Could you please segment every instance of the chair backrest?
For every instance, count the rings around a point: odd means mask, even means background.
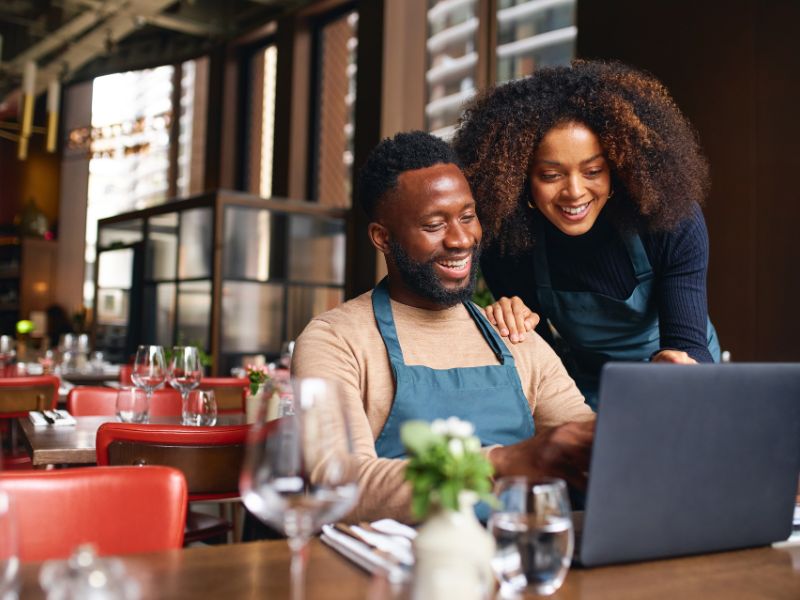
[[[214,391],[215,398],[219,412],[224,413],[239,412],[243,412],[244,401],[249,385],[249,380],[245,378],[223,377],[203,377],[200,383],[199,389]]]
[[[164,467],[90,467],[47,471],[21,471],[0,473],[0,488],[9,493],[18,525],[20,557],[22,561],[36,561],[68,557],[79,544],[92,543],[100,555],[116,555],[178,548],[182,547],[187,505],[187,487],[183,475],[176,469]]]
[[[57,403],[60,381],[58,377],[47,375],[42,376],[14,377],[0,378],[0,417],[7,418],[24,416],[31,410],[55,409]]]
[[[132,371],[132,365],[125,364],[120,366],[118,378],[120,384],[126,386],[132,386],[132,381],[131,377]]]
[[[116,414],[117,389],[105,387],[79,386],[70,390],[67,399],[67,410],[74,416],[99,416]],[[162,388],[153,393],[149,410],[150,416],[180,416],[182,412],[180,393],[172,388]]]
[[[150,424],[106,423],[101,425],[97,432],[96,449],[98,465],[167,465],[180,469],[186,477],[190,500],[233,498],[239,495],[239,476],[244,458],[245,443],[248,429],[247,425],[205,427]]]

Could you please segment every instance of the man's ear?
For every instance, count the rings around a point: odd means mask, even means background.
[[[375,222],[371,222],[368,226],[368,234],[372,244],[379,251],[385,255],[388,255],[389,251],[389,243],[390,235],[388,229],[382,224]]]

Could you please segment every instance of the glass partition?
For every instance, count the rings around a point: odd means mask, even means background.
[[[180,233],[178,275],[179,279],[206,278],[211,278],[213,252],[212,247],[214,234],[213,227],[213,218],[211,208],[194,208],[182,211],[180,221]]]
[[[176,268],[178,241],[178,213],[168,213],[163,215],[158,215],[149,219],[148,224],[149,230],[147,260],[145,267],[145,279],[162,280],[174,279],[176,274]]]
[[[263,355],[268,361],[278,357],[283,341],[295,339],[313,316],[336,306],[343,300],[346,236],[345,211],[313,203],[265,199],[241,193],[220,192],[100,220],[97,238],[117,245],[123,238],[133,243],[125,247],[101,249],[96,290],[97,301],[96,346],[101,351],[113,350],[113,360],[126,361],[140,343],[197,345],[213,356],[210,373],[225,375],[252,355]],[[220,215],[222,222],[217,224],[215,214]]]

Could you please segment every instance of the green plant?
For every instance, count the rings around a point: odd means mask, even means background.
[[[258,388],[271,378],[270,377],[267,366],[246,365],[246,375],[250,383],[250,391],[251,395],[256,395],[258,392]]]
[[[408,421],[401,427],[401,438],[409,458],[404,477],[412,486],[412,514],[419,519],[423,519],[435,508],[458,510],[459,493],[464,490],[474,491],[483,501],[492,502],[491,489],[492,465],[481,451],[479,439],[474,436],[474,426],[470,423],[451,417],[446,420],[438,419],[429,424],[423,421]]]
[[[202,367],[209,368],[213,365],[213,360],[210,354],[206,353],[202,346],[202,342],[199,340],[187,343],[183,343],[182,335],[179,333],[177,340],[176,346],[193,346],[197,348],[198,357]],[[168,365],[171,361],[173,352],[172,347],[164,347],[165,360]]]
[[[472,297],[472,301],[479,306],[484,308],[495,301],[489,289],[481,272],[479,272],[477,277],[476,286]]]

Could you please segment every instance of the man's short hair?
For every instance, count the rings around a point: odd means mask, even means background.
[[[398,134],[391,138],[384,139],[372,150],[361,170],[359,180],[359,199],[365,211],[371,220],[375,220],[378,208],[389,192],[396,189],[399,176],[404,172],[433,166],[437,164],[454,164],[460,167],[460,161],[450,145],[441,139],[421,130]]]

